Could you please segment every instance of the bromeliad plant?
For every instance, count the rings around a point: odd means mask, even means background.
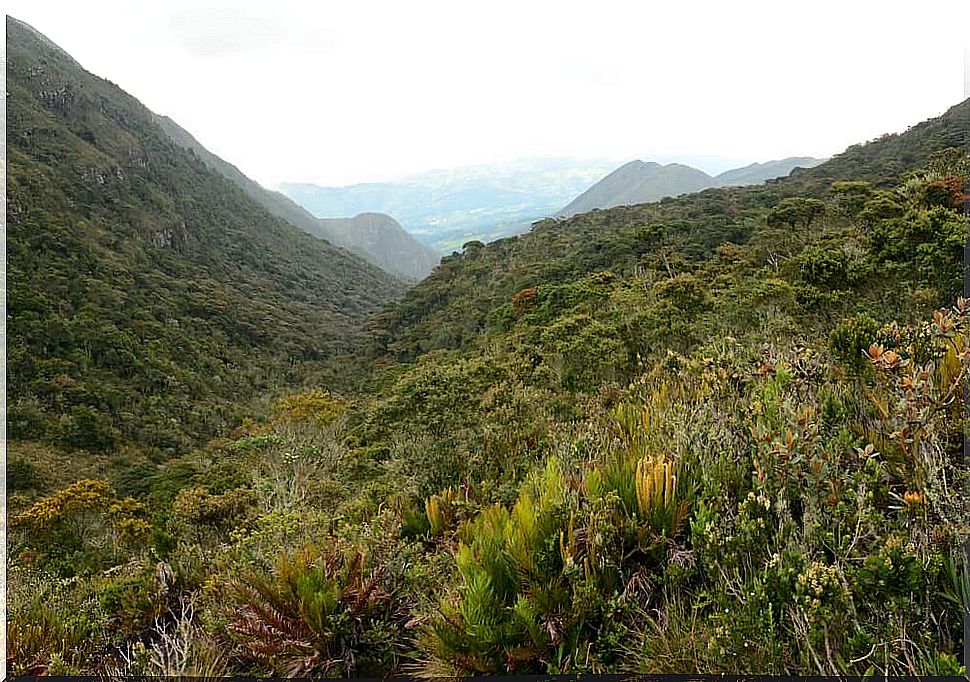
[[[374,670],[394,670],[398,654],[392,644],[402,624],[403,609],[382,583],[382,569],[365,570],[365,556],[359,552],[349,557],[334,549],[321,553],[306,547],[302,552],[281,558],[271,573],[255,571],[229,585],[233,604],[227,609],[228,629],[243,655],[276,674],[291,676],[364,674]]]
[[[681,459],[674,459],[656,452],[659,444],[658,429],[666,411],[673,403],[672,389],[665,382],[651,393],[644,406],[625,402],[616,408],[615,427],[620,435],[621,446],[619,452],[612,454],[603,465],[593,467],[585,476],[586,491],[592,499],[601,499],[613,494],[617,497],[626,519],[631,525],[641,545],[655,544],[662,539],[672,539],[683,529],[689,509],[689,472]]]
[[[563,573],[563,564],[558,542],[564,519],[568,518],[567,503],[570,493],[557,462],[552,459],[543,473],[533,478],[522,492],[511,511],[500,505],[489,507],[461,529],[462,542],[455,556],[463,588],[457,599],[443,601],[439,619],[426,631],[425,647],[431,658],[420,672],[432,676],[444,674],[544,671],[554,666],[557,647],[566,647],[581,626],[574,617],[568,580]]]
[[[660,549],[682,529],[689,503],[678,483],[680,467],[664,456],[638,456],[644,447],[637,424],[629,432],[638,445],[587,471],[583,481],[563,473],[557,460],[550,459],[544,471],[530,479],[510,511],[499,504],[487,509],[459,530],[462,543],[455,554],[461,586],[457,595],[442,602],[439,617],[428,629],[422,645],[428,657],[420,673],[431,676],[501,673],[557,673],[598,667],[595,643],[621,593],[632,594],[630,584],[643,584],[645,551]]]
[[[588,471],[585,480],[586,491],[591,500],[602,500],[613,495],[618,501],[622,516],[616,520],[628,526],[643,548],[657,545],[662,539],[673,539],[684,527],[689,508],[687,496],[690,487],[677,479],[684,477],[685,467],[661,455],[646,455],[638,457],[630,453],[621,453],[614,456],[604,464]]]
[[[428,498],[425,503],[425,511],[432,537],[441,535],[453,524],[455,517],[455,508],[456,494],[452,488],[448,488]]]
[[[687,515],[687,501],[677,494],[678,477],[676,464],[662,456],[641,458],[637,464],[636,475],[636,489],[639,515],[649,527],[659,530],[668,537],[672,537],[680,530]]]

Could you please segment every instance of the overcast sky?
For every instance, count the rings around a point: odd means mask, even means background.
[[[215,3],[204,0],[149,2],[58,2],[43,0],[5,0],[6,12],[32,25],[74,56],[85,68],[120,85],[154,111],[170,116],[213,151],[268,187],[287,180],[337,184],[388,179],[424,170],[539,156],[650,158],[651,154],[711,155],[761,161],[793,155],[828,156],[852,144],[905,128],[940,113],[965,97],[966,2],[696,2],[447,1],[249,2]]]

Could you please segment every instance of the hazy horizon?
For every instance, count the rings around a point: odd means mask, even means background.
[[[760,3],[658,8],[606,3],[593,15],[576,3],[462,6],[434,2],[405,6],[384,1],[312,6],[292,2],[219,4],[183,1],[144,5],[109,2],[65,5],[45,0],[12,0],[6,10],[47,36],[93,73],[118,84],[156,112],[171,117],[213,152],[269,188],[287,182],[334,186],[397,180],[431,171],[542,158],[641,160],[719,158],[732,161],[722,169],[682,160],[709,173],[790,156],[829,157],[848,146],[896,132],[941,113],[964,97],[964,6],[948,1],[919,12],[874,12],[878,5],[813,4],[811,11]],[[937,16],[954,18],[940,26]]]
[[[688,165],[703,171],[712,177],[729,170],[733,170],[755,163],[762,163],[781,159],[751,159],[711,156],[679,155],[654,155],[647,154],[636,157],[601,157],[539,156],[517,158],[494,162],[430,168],[401,174],[390,177],[354,182],[326,185],[318,182],[297,180],[285,180],[266,187],[276,189],[284,185],[309,184],[336,188],[376,184],[390,184],[417,180],[437,174],[459,171],[471,171],[477,169],[504,169],[519,165],[540,164],[544,162],[574,162],[578,165],[584,163],[590,164],[613,163],[616,167],[637,160],[648,162],[652,161],[665,165],[677,163]]]

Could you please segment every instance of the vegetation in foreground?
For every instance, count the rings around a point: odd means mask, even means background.
[[[890,187],[841,181],[819,191],[794,183],[749,190],[721,190],[653,205],[590,213],[503,244],[467,247],[380,321],[370,351],[378,368],[370,391],[343,397],[322,390],[295,394],[221,439],[158,466],[99,467],[113,476],[53,484],[44,457],[11,457],[8,655],[12,671],[22,674],[466,675],[495,673],[678,672],[796,674],[961,674],[960,643],[970,588],[961,548],[967,532],[967,478],[961,465],[962,393],[970,371],[970,303],[958,298],[968,221],[961,211],[968,159],[953,149]],[[514,259],[533,250],[558,255],[524,265]]]

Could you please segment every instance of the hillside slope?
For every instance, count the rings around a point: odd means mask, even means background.
[[[651,202],[667,197],[696,191],[712,186],[715,181],[704,172],[681,164],[661,164],[636,160],[623,165],[585,191],[559,212],[559,216],[568,217],[595,209]]]
[[[374,564],[420,577],[394,587],[410,618],[432,624],[411,639],[406,631],[386,649],[388,670],[414,669],[428,677],[573,671],[659,673],[891,674],[956,671],[961,622],[956,580],[969,505],[947,481],[960,474],[962,409],[954,396],[970,372],[970,303],[958,300],[964,274],[963,247],[970,229],[962,195],[970,165],[959,129],[950,123],[941,139],[961,142],[955,151],[918,141],[925,167],[910,166],[893,187],[881,189],[862,182],[810,183],[793,176],[763,185],[713,189],[647,204],[612,208],[539,223],[528,235],[473,245],[450,257],[373,325],[374,390],[354,403],[341,436],[356,471],[338,474],[346,500],[335,509],[318,505],[322,518],[347,519],[338,537],[381,556]],[[907,651],[893,659],[867,659],[873,649],[905,638]]]
[[[246,176],[234,166],[209,151],[190,134],[167,116],[155,116],[156,121],[175,142],[191,150],[211,168],[236,184],[250,197],[268,211],[307,232],[349,250],[395,275],[416,281],[427,275],[438,262],[438,254],[412,237],[392,217],[381,214],[367,214],[349,218],[319,219],[281,193],[268,190]]]
[[[947,148],[967,149],[970,142],[970,100],[966,100],[949,109],[940,116],[932,118],[912,126],[902,133],[886,134],[868,143],[853,145],[826,162],[813,168],[794,171],[795,175],[817,188],[838,180],[852,180],[869,182],[878,187],[892,186],[909,170],[926,165],[934,151]]]
[[[110,82],[94,76],[31,27],[7,17],[8,202],[7,207],[9,436],[101,450],[126,441],[166,452],[175,452],[232,424],[251,397],[285,383],[299,382],[307,371],[354,347],[357,332],[365,319],[404,291],[404,284],[378,268],[297,229],[267,211],[185,149],[173,143],[145,107]]]
[[[822,163],[826,160],[809,157],[788,157],[788,158],[760,163],[754,163],[744,167],[729,170],[715,176],[716,186],[738,186],[758,184],[768,180],[788,176],[794,168],[812,168]]]
[[[768,229],[765,222],[768,210],[786,198],[829,196],[831,182],[859,178],[881,185],[899,181],[903,173],[929,162],[934,152],[951,147],[966,149],[970,138],[970,99],[950,109],[944,115],[918,125],[901,135],[888,136],[872,143],[854,146],[817,167],[795,171],[792,175],[764,185],[710,189],[654,203],[621,207],[539,222],[530,233],[504,239],[445,258],[434,275],[412,290],[385,317],[379,333],[393,357],[408,358],[434,348],[459,348],[469,339],[477,338],[516,293],[546,283],[565,283],[601,269],[629,275],[647,260],[663,263],[662,272],[676,272],[696,261],[710,258],[722,244],[746,244],[754,240],[787,240]],[[686,254],[688,263],[679,262]]]

